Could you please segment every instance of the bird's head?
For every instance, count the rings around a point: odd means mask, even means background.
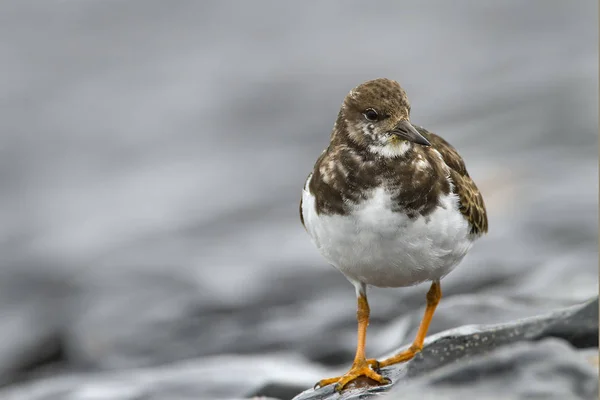
[[[393,157],[402,155],[414,144],[429,146],[429,141],[418,132],[410,123],[410,105],[405,91],[396,81],[380,78],[363,83],[352,90],[346,97],[341,108],[339,118],[342,119],[345,132],[341,133],[358,145],[366,147],[371,151],[384,156]]]

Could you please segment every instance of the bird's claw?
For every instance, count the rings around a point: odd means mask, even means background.
[[[371,368],[373,370],[377,372],[379,372],[379,371],[381,367],[379,361],[375,359],[367,359],[366,362]]]
[[[347,373],[342,376],[324,379],[318,382],[314,387],[316,389],[336,383],[335,384],[334,390],[339,393],[351,382],[360,377],[365,377],[375,382],[376,384],[383,385],[391,383],[391,382],[388,378],[384,377],[372,369],[373,366],[378,366],[378,362],[375,360],[366,360],[365,362],[358,365],[353,365],[351,369]]]

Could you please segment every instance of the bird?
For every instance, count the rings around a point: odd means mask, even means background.
[[[381,385],[392,383],[380,373],[382,368],[410,360],[422,349],[431,320],[442,296],[441,280],[459,264],[475,242],[488,231],[487,213],[482,195],[467,171],[464,161],[456,149],[440,136],[412,123],[410,119],[411,107],[405,90],[393,79],[379,78],[364,82],[351,90],[344,99],[331,133],[329,145],[318,158],[303,187],[300,203],[300,220],[320,254],[349,280],[356,292],[358,333],[355,357],[351,367],[345,375],[320,380],[314,388],[335,384],[335,391],[340,392],[359,377],[366,377]],[[367,295],[367,287],[407,287],[431,281],[426,297],[426,308],[412,345],[394,356],[381,361],[365,358],[365,344],[370,311]]]

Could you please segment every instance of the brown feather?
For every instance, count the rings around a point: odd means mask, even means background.
[[[397,82],[382,78],[366,82],[356,87],[345,98],[332,132],[330,144],[316,161],[307,190],[315,197],[315,210],[317,214],[344,215],[351,213],[355,205],[367,199],[368,194],[377,187],[384,187],[391,197],[393,212],[402,212],[411,218],[426,217],[437,209],[441,196],[449,194],[452,186],[459,199],[459,210],[469,223],[471,234],[478,236],[487,232],[488,225],[485,206],[478,188],[469,176],[463,160],[454,147],[440,137],[420,127],[415,127],[432,145],[426,146],[411,144],[401,156],[395,157],[382,156],[372,149],[372,145],[378,146],[401,122],[408,123],[410,115],[410,105],[406,93]],[[367,119],[367,110],[376,111],[376,119]],[[302,220],[302,203],[300,203],[300,215]]]
[[[299,209],[300,219],[303,226],[306,230],[306,227],[304,221],[302,206],[303,206],[303,197],[300,198]]]
[[[424,129],[425,128],[415,126],[415,128],[429,140],[431,144],[441,155],[444,161],[450,168],[450,177],[454,185],[455,191],[459,197],[461,213],[465,216],[471,227],[471,233],[477,235],[481,235],[488,232],[488,223],[486,210],[483,198],[475,183],[470,177],[467,171],[464,161],[454,147],[441,137]]]

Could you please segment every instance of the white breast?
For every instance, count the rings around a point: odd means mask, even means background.
[[[380,287],[397,287],[414,285],[424,281],[440,279],[451,271],[464,257],[472,245],[468,223],[458,209],[457,195],[451,194],[443,197],[438,207],[428,216],[411,219],[403,214],[391,211],[391,197],[383,188],[374,189],[366,201],[355,207],[349,215],[316,215],[315,200],[308,190],[309,179],[303,191],[302,212],[305,226],[314,243],[324,257],[350,280]]]

